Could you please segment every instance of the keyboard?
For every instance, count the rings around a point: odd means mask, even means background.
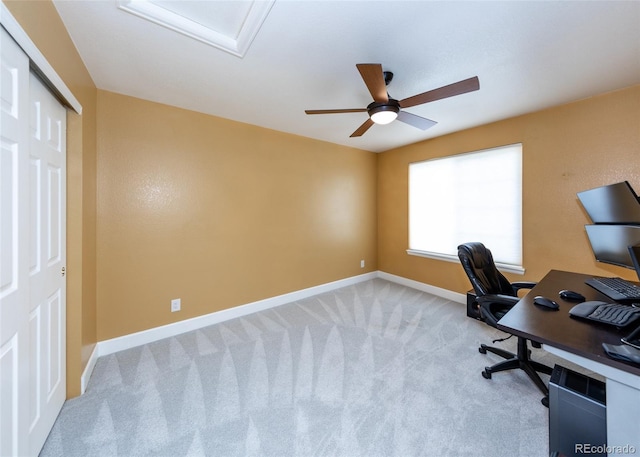
[[[623,327],[632,323],[640,319],[640,308],[628,305],[616,304],[597,301],[587,301],[574,306],[569,312],[570,316],[578,317],[594,321],[619,327]]]
[[[613,300],[618,301],[640,301],[640,287],[639,287],[632,283],[620,278],[607,278],[595,277],[586,280],[585,283],[602,293]]]

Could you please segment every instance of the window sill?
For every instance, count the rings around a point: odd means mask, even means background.
[[[412,249],[406,249],[407,254],[421,257],[450,262],[459,264],[461,262],[457,256],[418,250]],[[512,265],[497,263],[496,261],[496,266],[499,271],[521,275],[525,273],[524,267],[517,265]]]

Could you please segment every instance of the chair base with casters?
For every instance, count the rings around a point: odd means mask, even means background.
[[[540,377],[538,371],[551,376],[553,369],[536,361],[530,359],[530,350],[527,346],[527,339],[518,336],[517,350],[517,354],[498,348],[484,344],[480,344],[479,352],[483,354],[490,352],[500,356],[506,360],[497,363],[489,367],[485,367],[482,376],[486,379],[491,379],[493,373],[514,369],[522,369],[529,377],[543,394],[544,396],[541,401],[543,405],[548,407],[548,398],[549,392],[547,386]]]

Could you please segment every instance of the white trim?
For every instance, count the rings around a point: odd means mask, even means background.
[[[400,284],[401,285],[415,289],[453,301],[463,304],[466,304],[466,295],[441,288],[417,281],[394,275],[386,272],[378,271],[378,278],[383,279]]]
[[[414,249],[407,249],[406,251],[408,255],[412,255],[427,258],[455,263],[459,263],[460,262],[459,258],[455,255],[425,251]],[[504,272],[512,273],[522,275],[525,273],[525,268],[521,266],[517,265],[513,265],[496,262],[495,264],[498,270]]]
[[[274,4],[275,0],[262,0],[252,2],[248,12],[242,23],[241,27],[231,35],[226,35],[182,15],[148,0],[117,0],[118,8],[122,10],[219,49],[241,58],[245,55],[249,47]]]
[[[293,292],[269,298],[227,309],[166,325],[103,341],[97,343],[99,357],[120,351],[184,333],[268,309],[330,291],[376,278],[378,273],[372,272]]]
[[[0,2],[0,23],[7,31],[30,59],[30,67],[43,81],[48,88],[68,107],[72,109],[78,114],[82,114],[82,106],[43,55],[17,21],[9,11],[4,2]]]
[[[82,373],[81,380],[81,390],[80,395],[84,394],[88,385],[89,380],[97,362],[98,358],[98,348],[97,343],[94,347],[86,366]]]

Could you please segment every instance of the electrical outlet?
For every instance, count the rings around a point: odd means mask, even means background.
[[[361,260],[360,265],[361,268],[364,268],[365,266],[365,260]]]
[[[176,312],[181,310],[181,299],[179,298],[175,299],[172,299],[171,302],[171,312]]]

